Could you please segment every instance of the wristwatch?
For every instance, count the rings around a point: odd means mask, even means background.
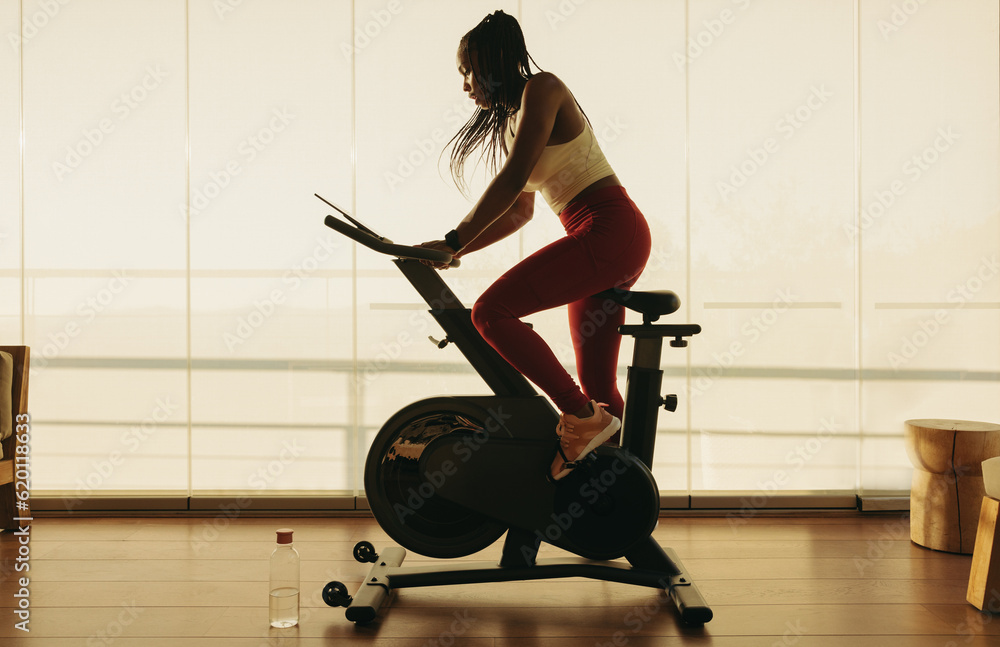
[[[445,234],[444,240],[447,245],[453,249],[454,253],[458,253],[461,249],[461,245],[459,239],[457,231],[454,229]]]

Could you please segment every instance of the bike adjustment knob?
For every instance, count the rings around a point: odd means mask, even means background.
[[[678,404],[678,399],[676,394],[669,394],[660,399],[660,403],[666,411],[675,412],[677,408]]]
[[[434,339],[434,336],[428,336],[428,339],[440,349],[444,348],[452,341],[447,337],[441,340]]]

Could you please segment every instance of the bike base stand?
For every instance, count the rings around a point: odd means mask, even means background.
[[[626,557],[633,565],[620,562],[599,562],[579,558],[545,559],[528,566],[502,566],[489,562],[472,562],[444,565],[402,567],[406,550],[396,546],[385,548],[374,563],[357,593],[351,600],[345,614],[348,620],[361,624],[373,622],[393,589],[474,583],[487,583],[577,577],[657,588],[667,591],[678,610],[681,621],[688,625],[700,625],[711,621],[713,613],[672,549],[664,549],[651,539],[647,544]]]

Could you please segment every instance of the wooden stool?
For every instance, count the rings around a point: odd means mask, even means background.
[[[980,610],[995,613],[1000,612],[1000,559],[1000,535],[997,531],[998,515],[1000,511],[1000,501],[989,496],[983,496],[974,552],[967,593],[967,601]]]
[[[988,423],[957,420],[921,419],[906,421],[905,426],[906,449],[914,469],[911,488],[910,517],[911,539],[914,543],[931,549],[971,555],[974,548],[982,500],[985,495],[981,464],[984,459],[1000,456],[1000,425]]]

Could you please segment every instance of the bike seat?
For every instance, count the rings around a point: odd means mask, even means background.
[[[645,291],[632,291],[620,288],[613,288],[601,292],[594,295],[595,297],[609,299],[624,307],[643,314],[643,320],[648,323],[655,321],[661,316],[673,313],[680,308],[680,298],[674,293],[667,290]]]

